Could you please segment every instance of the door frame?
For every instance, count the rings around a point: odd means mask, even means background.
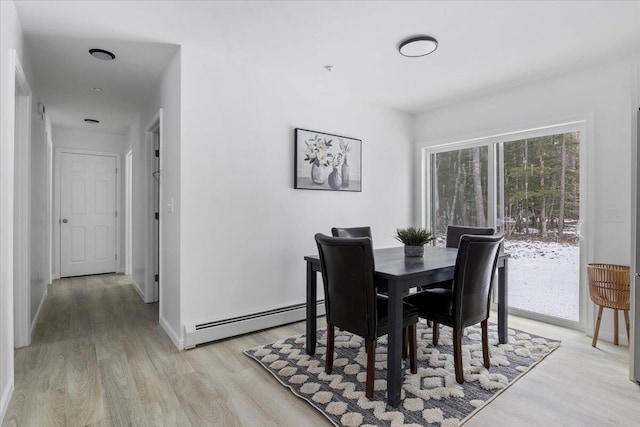
[[[579,116],[571,116],[551,122],[547,121],[465,138],[440,140],[432,143],[417,143],[417,167],[419,183],[416,187],[418,201],[416,214],[420,224],[430,230],[431,224],[431,154],[477,146],[488,146],[490,155],[497,156],[497,144],[504,142],[547,135],[550,131],[560,133],[574,131],[580,131],[580,175],[579,179],[580,191],[580,219],[579,232],[580,236],[579,301],[579,314],[580,320],[576,322],[554,318],[554,324],[583,331],[588,335],[593,335],[595,315],[594,308],[590,304],[586,272],[587,261],[593,259],[593,247],[588,243],[592,237],[589,227],[589,220],[594,217],[593,212],[594,207],[590,203],[590,171],[594,170],[593,139],[593,114],[587,114]],[[496,184],[497,182],[496,167],[490,160],[488,166],[494,168],[489,170],[489,203],[498,199]],[[546,322],[553,318],[543,315],[531,315],[523,310],[509,308],[509,313],[526,316],[536,320]],[[495,227],[496,215],[487,218],[487,225]]]
[[[129,149],[125,154],[124,177],[125,181],[124,198],[125,196],[124,203],[125,207],[124,211],[125,233],[124,273],[128,275],[133,275],[133,233],[132,229],[133,213],[132,207],[133,199],[133,156],[132,149]]]
[[[14,152],[14,191],[13,246],[14,256],[13,260],[14,316],[14,344],[16,348],[30,345],[31,339],[31,315],[30,244],[31,240],[30,219],[30,191],[31,181],[30,177],[31,157],[31,118],[32,96],[31,90],[25,74],[14,50],[13,57],[15,72],[15,91]]]
[[[148,192],[147,203],[147,211],[149,220],[147,230],[148,241],[147,248],[147,261],[145,291],[145,301],[146,303],[159,301],[162,297],[163,266],[162,257],[163,227],[162,227],[164,215],[162,211],[163,201],[162,187],[163,155],[163,136],[164,132],[163,123],[163,110],[161,107],[150,121],[145,130],[144,158],[147,169],[147,188]],[[156,226],[154,217],[155,209],[153,191],[154,179],[152,175],[154,171],[154,144],[153,135],[157,130],[159,134],[158,148],[159,152],[159,179],[158,204],[159,218],[157,226],[158,228],[158,236],[157,249],[154,235]],[[159,274],[158,286],[155,285],[155,263],[154,256],[158,255],[158,276]],[[162,304],[159,304],[159,317],[163,319]]]
[[[61,154],[76,154],[100,156],[111,157],[115,158],[117,172],[116,173],[115,191],[116,203],[115,232],[116,272],[122,272],[121,239],[121,228],[122,208],[121,197],[122,199],[121,182],[122,169],[121,162],[121,154],[117,152],[87,150],[83,150],[60,147],[54,147],[55,166],[54,169],[54,207],[53,214],[54,238],[54,279],[61,279],[61,228],[60,224],[61,220],[61,203],[60,199],[61,195],[61,187],[60,158]]]

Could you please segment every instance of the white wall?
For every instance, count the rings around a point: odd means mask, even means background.
[[[329,80],[325,85],[304,84],[278,72],[262,70],[251,65],[238,64],[207,51],[183,46],[181,168],[180,204],[175,209],[182,214],[180,248],[181,323],[217,320],[305,302],[305,263],[302,256],[318,252],[313,237],[316,232],[330,233],[331,226],[371,225],[376,246],[398,246],[392,237],[396,228],[410,224],[413,175],[410,159],[413,153],[412,116],[345,96],[331,89]],[[327,132],[362,139],[363,184],[361,193],[302,190],[293,190],[294,131],[296,127]]]
[[[589,118],[590,130],[586,138],[588,160],[586,164],[581,164],[581,173],[587,172],[588,200],[587,211],[580,214],[587,219],[585,237],[588,246],[587,262],[630,264],[630,205],[628,195],[630,191],[630,167],[629,160],[631,149],[631,121],[636,109],[632,109],[634,60],[630,59],[548,79],[511,90],[420,114],[416,117],[415,128],[417,145],[431,145],[445,141],[453,141],[498,134],[504,132],[526,129],[536,125],[562,123],[565,118]],[[606,209],[619,209],[626,214],[621,222],[605,222]],[[600,335],[603,339],[612,339],[611,314],[605,316]],[[626,338],[622,327],[621,342],[625,342]],[[594,330],[589,318],[588,331]]]
[[[30,218],[31,225],[30,258],[30,301],[31,329],[32,331],[45,298],[48,275],[50,250],[47,249],[50,218],[46,216],[48,197],[47,156],[48,136],[51,132],[51,126],[48,117],[39,115],[37,109],[37,102],[34,102],[32,120],[31,147],[31,183]]]
[[[129,144],[128,136],[123,134],[117,134],[66,128],[54,126],[52,137],[54,148],[67,148],[81,150],[115,152],[124,154]]]
[[[144,133],[139,114],[133,121],[129,130],[129,145],[127,149],[131,149],[133,162],[132,172],[133,188],[132,215],[133,213],[132,224],[133,241],[132,244],[132,280],[139,293],[144,293],[145,285],[147,278],[147,247],[148,238],[147,225],[148,219],[147,196],[148,192],[145,177],[147,176],[146,165],[142,160],[143,159],[142,152],[144,141]]]
[[[124,226],[121,220],[123,211],[124,204],[123,200],[124,194],[124,179],[122,179],[122,174],[124,170],[124,154],[128,148],[129,144],[129,135],[89,131],[77,129],[63,128],[54,126],[52,130],[52,138],[54,151],[64,148],[69,149],[100,152],[108,152],[120,154],[120,162],[118,168],[119,201],[117,205],[119,212],[117,222],[119,224],[118,245],[117,251],[118,255],[117,272],[122,272],[124,268]],[[54,264],[53,262],[54,277],[60,278],[59,229],[59,223],[54,220]],[[53,218],[57,219],[56,211]],[[58,201],[54,200],[54,204]]]
[[[164,206],[160,207],[162,243],[161,266],[160,324],[178,347],[180,347],[180,215],[179,207],[180,203],[181,97],[181,54],[179,50],[170,61],[157,84],[154,94],[139,116],[135,118],[130,127],[129,140],[133,158],[133,279],[138,291],[144,294],[148,284],[154,281],[154,267],[151,243],[154,221],[151,206],[152,194],[150,184],[152,151],[146,130],[162,108],[163,112],[161,159],[161,192]],[[167,205],[173,198],[175,207],[172,213]],[[150,295],[142,295],[146,301],[152,300]]]
[[[2,420],[13,391],[14,377],[14,368],[13,353],[14,349],[13,288],[13,264],[14,260],[13,249],[14,242],[13,231],[14,148],[15,82],[15,66],[11,49],[15,50],[17,60],[21,63],[28,79],[30,75],[28,56],[24,50],[23,34],[13,1],[1,1],[0,6],[0,90],[2,96],[0,100],[0,247],[0,421]]]

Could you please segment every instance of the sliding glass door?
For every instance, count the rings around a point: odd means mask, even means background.
[[[454,144],[426,150],[426,178],[425,221],[436,237],[436,245],[444,246],[447,225],[492,226],[505,235],[505,251],[511,255],[509,262],[509,305],[512,312],[561,324],[579,327],[581,294],[580,279],[580,245],[579,236],[580,214],[580,126],[572,125],[519,133],[478,140],[472,143]]]

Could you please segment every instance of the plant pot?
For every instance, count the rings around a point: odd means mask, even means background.
[[[424,245],[419,245],[421,246],[404,246],[405,256],[410,257],[422,257],[424,253]]]

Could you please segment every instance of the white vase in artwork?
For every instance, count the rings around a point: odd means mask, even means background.
[[[323,185],[326,179],[326,174],[325,169],[324,167],[320,165],[318,160],[317,160],[312,164],[311,173],[311,178],[314,184]]]

